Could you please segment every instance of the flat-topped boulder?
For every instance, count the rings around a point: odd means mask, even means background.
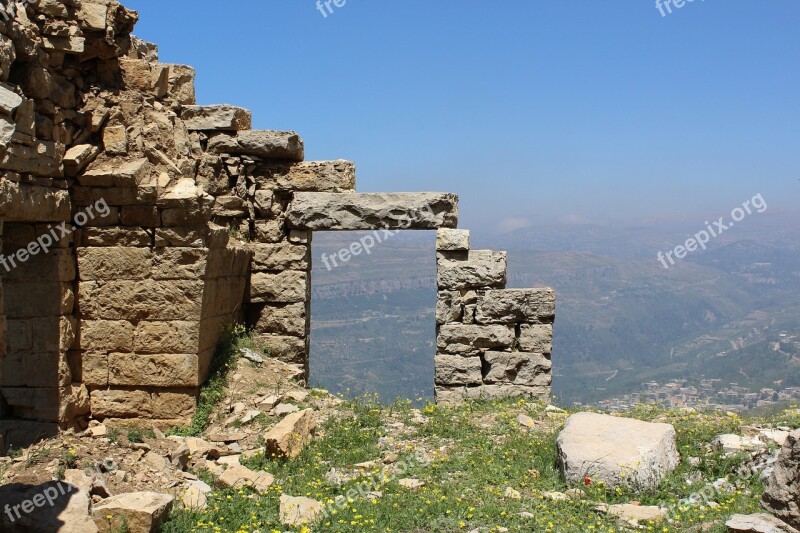
[[[738,514],[734,515],[726,522],[726,526],[729,533],[798,533],[798,530],[792,527],[773,516],[765,513],[760,514],[744,515]]]
[[[249,130],[252,126],[252,114],[248,109],[225,104],[220,105],[200,106],[184,106],[181,112],[181,117],[184,121],[187,129],[191,131],[234,131]]]
[[[458,196],[450,193],[349,193],[297,192],[290,204],[287,213],[287,218],[290,228],[317,231],[350,231],[383,229],[392,230],[406,229],[411,230],[433,230],[441,228],[455,228],[458,220]]]
[[[223,133],[215,136],[209,140],[208,151],[214,153],[255,156],[264,159],[272,159],[292,161],[302,161],[304,157],[304,143],[295,131],[286,132],[269,130],[249,130],[230,134]]]
[[[559,462],[568,484],[582,484],[587,476],[594,481],[602,481],[611,487],[628,486],[639,490],[656,487],[663,478],[674,470],[680,461],[676,443],[676,431],[671,424],[653,423],[596,413],[582,412],[570,416],[557,440]]]

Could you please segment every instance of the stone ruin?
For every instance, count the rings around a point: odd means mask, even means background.
[[[224,324],[245,321],[275,358],[309,368],[311,238],[314,231],[395,229],[438,230],[438,286],[435,389],[438,402],[518,395],[549,396],[554,295],[551,289],[506,290],[506,253],[470,250],[468,232],[457,229],[457,196],[440,193],[356,194],[354,165],[347,161],[304,162],[304,143],[295,132],[251,131],[251,112],[234,106],[196,106],[193,68],[158,62],[157,47],[130,35],[139,15],[113,0],[38,0],[0,13],[0,230],[3,263],[0,272],[0,431],[45,432],[85,424],[88,419],[145,419],[159,425],[183,424],[192,416]]]

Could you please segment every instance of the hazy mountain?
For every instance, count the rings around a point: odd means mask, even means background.
[[[553,286],[558,294],[554,354],[554,392],[562,402],[591,401],[638,390],[645,380],[713,377],[755,388],[767,386],[780,379],[800,385],[800,362],[792,346],[774,349],[780,332],[800,333],[800,233],[793,217],[765,217],[749,221],[714,240],[707,251],[694,253],[667,270],[656,260],[656,252],[671,250],[703,226],[679,221],[662,221],[622,228],[595,226],[556,226],[527,228],[502,236],[474,234],[473,246],[509,250],[510,287]],[[322,253],[332,254],[361,237],[355,233],[317,235],[314,247],[312,334],[312,380],[332,389],[361,393],[377,389],[387,400],[397,396],[431,397],[433,376],[435,277],[434,233],[403,233],[375,247],[369,256],[363,255],[328,271],[320,260]]]

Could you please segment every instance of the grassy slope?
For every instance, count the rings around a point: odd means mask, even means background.
[[[247,490],[217,490],[210,499],[206,513],[175,511],[164,530],[169,533],[196,531],[220,532],[311,531],[279,525],[278,517],[279,495],[308,496],[328,504],[376,474],[382,496],[374,500],[352,491],[346,505],[311,530],[347,532],[356,531],[428,532],[467,531],[477,527],[486,530],[577,532],[626,530],[621,523],[594,510],[596,502],[621,503],[637,500],[646,505],[677,506],[670,524],[647,525],[647,531],[697,531],[701,524],[712,524],[707,531],[724,532],[724,519],[735,513],[758,512],[761,485],[756,476],[738,480],[736,490],[715,495],[719,507],[680,505],[680,501],[723,476],[737,481],[736,470],[746,459],[742,457],[726,458],[710,451],[708,445],[716,434],[734,432],[743,423],[761,422],[714,414],[666,412],[644,408],[630,414],[641,419],[667,421],[676,425],[682,459],[679,469],[654,491],[639,494],[626,490],[609,490],[598,482],[582,488],[588,493],[584,499],[557,503],[543,498],[542,491],[567,490],[557,470],[555,440],[564,418],[548,419],[541,404],[512,401],[472,404],[454,410],[428,405],[419,417],[405,402],[386,407],[369,399],[343,404],[340,419],[331,419],[320,429],[320,437],[295,460],[279,461],[263,458],[246,463],[250,468],[268,470],[277,480],[267,495],[257,496]],[[389,450],[396,451],[409,467],[402,477],[383,471],[380,460]],[[332,468],[360,475],[338,487],[326,481],[326,473]],[[800,426],[800,416],[781,413],[765,422],[780,425]],[[515,417],[524,412],[540,422],[532,432],[521,430]],[[427,484],[415,492],[399,486],[398,477],[416,478]],[[352,468],[353,464],[379,459],[376,467],[363,472]],[[521,500],[504,498],[507,486],[521,492]],[[700,467],[690,466],[688,457],[700,457]],[[520,516],[521,512],[533,513],[532,519]]]

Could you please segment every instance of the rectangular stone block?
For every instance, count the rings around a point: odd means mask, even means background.
[[[59,418],[59,388],[37,388],[29,387],[21,388],[5,387],[0,389],[0,395],[12,410],[16,419],[32,420],[52,422],[57,422]]]
[[[469,251],[470,247],[470,232],[467,230],[463,230],[443,228],[437,231],[436,247],[437,251]]]
[[[474,387],[451,387],[437,386],[435,390],[436,402],[441,405],[455,406],[466,401],[487,400],[494,400],[504,398],[522,397],[533,398],[545,401],[549,400],[551,390],[549,386],[526,386],[502,384],[491,384]]]
[[[81,353],[81,373],[82,383],[89,387],[106,387],[109,383],[109,374],[108,353],[98,353],[89,351]]]
[[[154,228],[160,225],[160,216],[156,206],[127,206],[120,209],[120,221],[123,226],[144,227]]]
[[[164,387],[199,387],[199,370],[197,354],[135,354],[111,353],[109,357],[109,384],[113,386]]]
[[[290,303],[305,302],[308,291],[308,274],[303,271],[286,271],[277,273],[254,273],[251,277],[250,301],[256,303]]]
[[[437,385],[458,386],[474,386],[482,384],[482,363],[480,357],[463,357],[459,355],[437,354],[435,358],[435,382]]]
[[[553,338],[553,325],[549,324],[522,324],[520,330],[519,347],[521,351],[545,354],[549,354],[552,352]]]
[[[82,320],[79,325],[80,333],[77,348],[98,353],[116,351],[130,351],[134,344],[134,325],[128,321]]]
[[[489,290],[479,295],[475,318],[478,323],[483,324],[547,323],[552,323],[555,316],[555,293],[553,289],[547,288],[536,288],[534,289],[521,289]]]
[[[196,407],[198,393],[198,389],[188,389],[157,390],[152,392],[151,396],[152,400],[152,414],[154,418],[161,419],[190,419],[194,414]]]
[[[194,353],[198,351],[200,343],[200,321],[142,321],[137,324],[132,344],[127,345],[128,350],[132,348],[138,354],[157,354],[162,353],[179,354]]]
[[[78,181],[81,186],[102,187],[136,187],[149,177],[151,167],[149,162],[145,157],[131,161],[117,160],[95,162],[82,174],[78,176]]]
[[[74,281],[76,277],[75,259],[72,250],[57,249],[49,250],[47,254],[41,254],[31,257],[28,261],[7,273],[4,268],[0,269],[0,273],[5,274],[5,283],[10,284],[47,280],[53,282],[59,281],[61,282]]]
[[[440,290],[453,290],[491,288],[503,288],[507,281],[507,254],[503,252],[480,250],[465,252],[442,252],[437,255],[437,282]]]
[[[78,250],[78,272],[81,281],[106,280],[121,280],[144,279],[148,278],[153,270],[153,254],[150,249],[142,247],[118,247],[96,247],[82,248]]]
[[[307,334],[307,319],[305,302],[285,305],[251,305],[249,323],[253,325],[255,331],[260,334],[273,334],[303,337]]]
[[[310,263],[310,246],[304,245],[296,245],[288,243],[283,243],[271,244],[261,243],[250,245],[253,252],[253,271],[262,271],[299,270],[308,270]]]
[[[338,231],[389,229],[403,229],[426,230],[456,227],[458,218],[458,196],[447,193],[346,193],[300,192],[295,194],[287,210],[287,218],[290,228],[317,231],[333,230]]]
[[[488,351],[483,356],[487,369],[484,378],[484,382],[489,384],[498,383],[506,383],[527,386],[549,386],[551,378],[552,363],[548,357],[539,353],[509,352],[498,352]]]
[[[125,320],[180,320],[195,319],[200,316],[203,291],[203,281],[176,280],[172,281],[164,281],[142,280],[143,281],[112,281],[100,284],[92,281],[79,283],[79,305],[81,314],[84,319]]]
[[[304,157],[304,145],[302,139],[293,131],[286,132],[267,130],[238,131],[235,135],[219,134],[210,139],[208,145],[208,151],[212,153],[221,153],[239,155],[249,155],[267,159],[274,159],[292,161],[302,161]]]
[[[88,247],[146,247],[151,246],[153,238],[152,234],[144,229],[138,228],[100,227],[86,227],[80,230],[82,245]]]
[[[254,174],[258,189],[294,192],[351,192],[355,190],[356,184],[356,173],[355,164],[349,161],[342,160],[328,161],[302,162],[290,164],[278,164],[262,163],[257,166]]]
[[[187,129],[191,131],[230,131],[249,130],[252,126],[252,113],[246,109],[229,105],[210,105],[208,106],[183,106],[181,113],[181,118],[185,123]]]
[[[303,365],[307,362],[307,341],[305,338],[277,335],[256,335],[256,341],[267,349],[272,357],[284,362]]]
[[[447,324],[440,327],[437,339],[437,348],[439,352],[455,355],[469,356],[476,355],[489,350],[501,351],[506,350],[510,351],[515,340],[515,332],[513,327],[507,326],[488,326],[453,324]]]
[[[94,389],[90,391],[92,414],[93,418],[101,420],[105,418],[140,418],[152,415],[152,405],[150,391],[131,389]]]
[[[463,317],[463,305],[462,296],[459,291],[440,291],[437,296],[437,301],[435,314],[437,323],[439,325],[456,322],[461,322]]]
[[[256,221],[254,226],[255,228],[255,241],[263,243],[276,243],[285,241],[287,237],[287,233],[284,229],[282,222],[277,220],[266,220],[264,221]]]
[[[57,351],[49,353],[22,353],[8,354],[0,359],[0,387],[55,387],[68,384],[71,376],[65,360]]]
[[[188,248],[171,247],[167,248],[157,248],[153,257],[153,263],[152,278],[158,280],[194,280],[203,279],[207,273],[208,259],[209,253],[207,249],[201,248]]]

